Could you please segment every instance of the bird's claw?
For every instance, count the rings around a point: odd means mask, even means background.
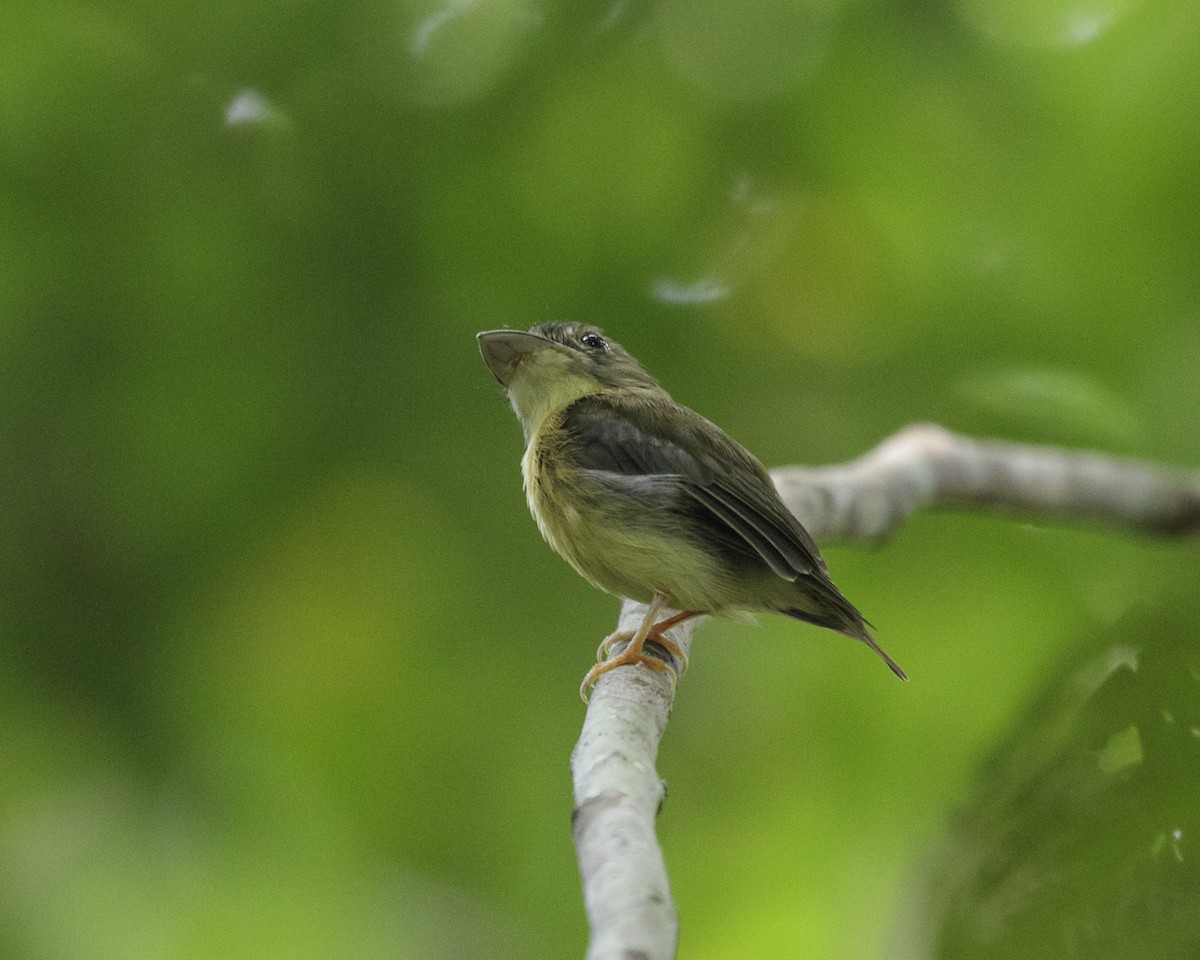
[[[640,663],[657,672],[667,672],[673,693],[676,688],[679,676],[688,668],[688,658],[680,646],[667,638],[662,633],[652,632],[646,637],[646,642],[660,646],[678,665],[678,669],[659,655],[648,653],[643,648],[637,649],[632,642],[636,634],[629,631],[618,631],[605,639],[600,645],[597,652],[598,663],[590,669],[583,679],[580,688],[580,695],[584,702],[588,703],[588,692],[604,674],[615,668]],[[629,644],[623,651],[610,659],[606,659],[614,646],[624,642]]]

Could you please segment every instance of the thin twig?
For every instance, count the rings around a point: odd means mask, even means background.
[[[931,424],[917,424],[901,430],[855,461],[836,467],[778,469],[771,474],[786,503],[817,540],[876,540],[893,532],[919,508],[973,507],[1110,523],[1149,533],[1181,535],[1200,532],[1200,473],[1175,471],[1149,464],[1091,453],[979,440],[958,435]],[[666,674],[643,668],[615,669],[601,677],[592,694],[582,732],[571,759],[575,801],[573,828],[591,934],[586,960],[671,960],[675,955],[679,923],[661,850],[654,834],[654,819],[666,793],[654,765],[675,696]],[[645,606],[625,601],[619,629],[634,629],[645,614]],[[670,632],[686,654],[696,623],[693,619]]]

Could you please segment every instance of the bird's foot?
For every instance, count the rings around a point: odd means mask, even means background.
[[[681,674],[687,669],[688,659],[682,648],[666,636],[666,630],[696,615],[689,610],[652,625],[653,616],[657,615],[660,604],[654,604],[638,631],[618,631],[608,636],[600,645],[597,651],[598,662],[585,676],[580,688],[581,697],[587,702],[589,690],[604,674],[617,667],[641,663],[653,670],[668,673],[673,691]],[[673,663],[668,663],[664,657],[648,653],[644,649],[647,642],[657,645],[672,658]],[[625,649],[610,659],[606,659],[613,648],[622,643],[627,643]]]
[[[599,645],[596,652],[596,659],[598,663],[606,660],[614,646],[631,641],[635,635],[635,631],[616,631],[604,639]]]
[[[601,676],[617,667],[633,665],[640,663],[655,671],[667,673],[673,690],[683,669],[677,670],[661,658],[642,649],[636,649],[631,642],[622,652],[611,658],[598,663],[587,672],[580,686],[580,694],[585,703],[588,701],[588,693]],[[676,644],[670,641],[663,642],[662,638],[655,636],[646,638],[662,646],[686,664],[686,659]]]

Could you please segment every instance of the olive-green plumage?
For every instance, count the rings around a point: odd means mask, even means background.
[[[500,330],[478,334],[483,358],[505,388],[524,429],[527,447],[522,463],[528,504],[546,541],[588,581],[607,592],[648,604],[657,593],[674,609],[722,615],[765,610],[784,614],[850,635],[877,651],[896,675],[906,680],[903,670],[875,643],[862,616],[832,583],[815,543],[780,499],[763,465],[715,424],[676,402],[622,347],[595,327],[577,323],[552,323],[524,331]]]

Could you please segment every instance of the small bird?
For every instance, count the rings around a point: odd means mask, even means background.
[[[728,616],[768,610],[825,627],[861,641],[879,655],[899,679],[908,680],[904,672],[870,635],[864,618],[831,581],[816,544],[780,498],[763,464],[716,425],[679,403],[618,343],[592,325],[571,322],[541,324],[527,331],[497,330],[477,334],[483,359],[504,388],[523,427],[527,446],[521,466],[528,505],[545,540],[584,578],[602,590],[649,606],[639,630],[614,633],[601,644],[598,661],[620,643],[628,643],[623,651],[591,668],[580,687],[582,697],[607,670],[639,663],[677,675],[663,660],[643,652],[648,639],[670,652],[684,669],[687,660],[664,631],[698,614]],[[681,612],[658,621],[664,607]]]

